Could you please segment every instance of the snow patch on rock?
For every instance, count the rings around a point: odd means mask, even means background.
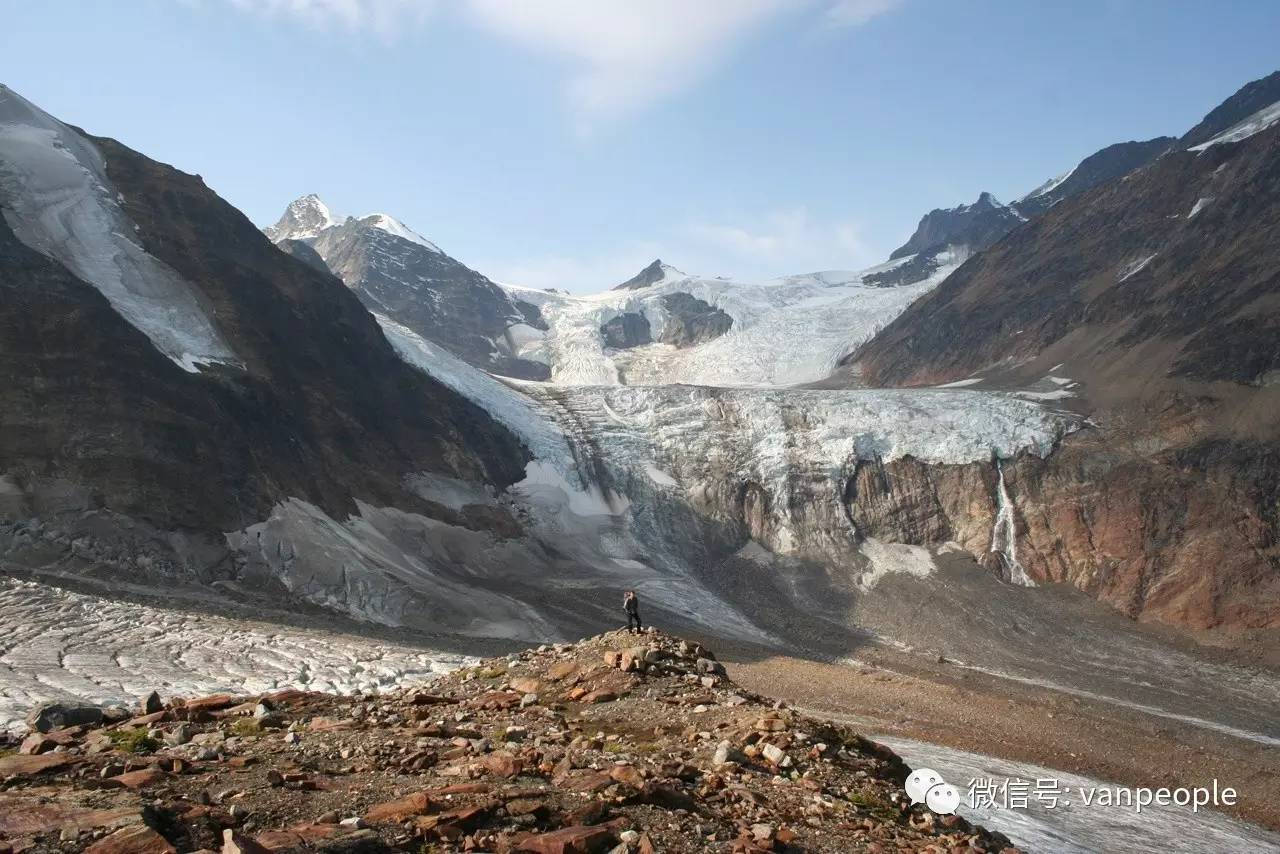
[[[136,225],[121,211],[119,194],[107,180],[104,158],[90,141],[8,89],[0,85],[0,196],[7,224],[24,244],[52,259],[101,292],[119,314],[149,337],[156,348],[190,373],[210,363],[237,364],[237,358],[205,310],[195,289],[162,261],[147,253],[135,240]]]

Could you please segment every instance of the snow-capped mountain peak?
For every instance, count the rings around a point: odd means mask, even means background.
[[[263,230],[274,243],[287,239],[308,240],[316,237],[324,230],[340,223],[329,207],[315,194],[308,194],[290,203],[281,217],[274,226],[269,227]]]
[[[417,244],[435,253],[444,254],[438,246],[407,227],[400,221],[384,213],[374,213],[362,218],[361,223]]]
[[[649,287],[667,280],[682,278],[688,278],[687,274],[670,265],[663,263],[660,259],[656,259],[630,279],[614,287],[613,290],[634,290]]]

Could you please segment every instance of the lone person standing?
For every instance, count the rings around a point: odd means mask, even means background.
[[[634,590],[627,590],[624,595],[623,606],[627,615],[628,625],[628,632],[633,631],[638,634],[644,630],[641,621],[638,610],[638,599]]]

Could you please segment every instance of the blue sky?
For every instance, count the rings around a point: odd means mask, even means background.
[[[585,291],[611,286],[657,256],[689,272],[750,278],[873,264],[906,239],[924,211],[970,201],[986,189],[1007,202],[1110,142],[1183,132],[1237,87],[1279,68],[1280,3],[1081,0],[1069,3],[913,0],[123,0],[116,3],[46,2],[7,5],[0,40],[0,80],[64,120],[195,173],[259,224],[271,223],[292,197],[316,191],[340,214],[390,212],[467,264],[499,280]]]

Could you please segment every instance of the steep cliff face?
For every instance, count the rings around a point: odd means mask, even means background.
[[[1274,447],[1212,441],[1151,456],[1111,444],[1103,434],[1094,431],[1070,437],[1047,460],[1025,454],[1003,464],[931,465],[912,459],[861,464],[845,489],[850,522],[862,536],[928,547],[952,542],[981,557],[994,573],[1007,577],[1011,568],[999,530],[1000,494],[998,479],[1003,474],[1005,496],[1010,503],[1017,565],[1032,584],[1067,583],[1135,618],[1199,630],[1219,628],[1230,630],[1280,628],[1280,576],[1266,558],[1277,553],[1276,507],[1280,499],[1280,456]]]
[[[1007,388],[1050,379],[1071,387],[1039,394],[1091,417],[1095,428],[1068,439],[1048,460],[1023,458],[1002,467],[1012,509],[1016,561],[1032,582],[1067,582],[1132,616],[1197,629],[1280,629],[1280,522],[1277,511],[1277,460],[1280,455],[1280,242],[1280,136],[1265,81],[1258,81],[1215,111],[1188,138],[1193,150],[1172,150],[1144,167],[1064,200],[971,259],[857,351],[850,361],[872,385],[917,386],[963,381],[971,388]],[[971,490],[952,469],[916,469],[900,461],[881,475],[864,474],[851,514],[867,528],[923,541],[948,535],[971,551],[995,539],[989,507],[947,508]]]
[[[88,137],[32,108],[24,123],[11,123],[0,149],[7,177],[0,185],[0,378],[0,479],[6,486],[4,542],[10,545],[8,523],[33,517],[66,525],[67,537],[90,534],[126,558],[129,571],[144,571],[134,560],[153,546],[173,554],[185,540],[201,539],[203,560],[216,563],[223,533],[268,516],[277,502],[299,497],[340,518],[355,510],[355,498],[448,516],[404,487],[405,476],[420,471],[500,487],[521,477],[527,455],[517,440],[478,407],[402,363],[369,313],[339,280],[277,250],[251,223],[194,177],[147,158],[112,140]],[[76,211],[97,210],[128,228],[131,257],[94,252],[92,223],[70,222],[68,248],[86,261],[76,276],[37,239],[48,184],[29,179],[37,167],[65,159],[74,150],[101,169],[95,183],[65,185],[84,195]],[[147,330],[175,319],[172,306],[146,289],[138,271],[155,268],[184,288],[229,355],[218,361],[179,361]],[[37,546],[25,532],[5,559],[43,561],[69,544],[53,538]],[[116,307],[131,304],[140,323]],[[81,180],[73,168],[58,180]]]

